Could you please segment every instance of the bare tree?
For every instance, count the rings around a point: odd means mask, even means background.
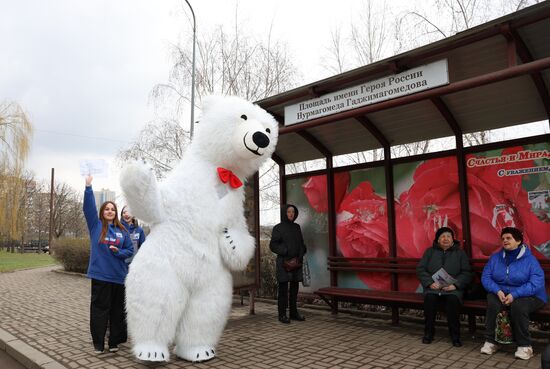
[[[77,234],[82,235],[82,230],[84,225],[84,221],[82,209],[82,202],[80,201],[80,197],[72,187],[65,183],[57,183],[54,190],[53,226],[54,237],[58,238],[69,233],[72,235]]]
[[[219,25],[214,31],[200,34],[197,41],[197,51],[195,85],[198,101],[209,94],[237,95],[251,101],[255,101],[284,91],[297,85],[298,74],[285,45],[272,37],[272,27],[269,28],[265,37],[254,37],[239,25],[237,8],[233,27],[229,32]],[[118,160],[121,164],[130,160],[142,160],[152,166],[158,179],[163,177],[182,156],[189,139],[188,132],[182,129],[178,123],[185,106],[190,103],[190,93],[192,62],[191,40],[187,40],[186,44],[173,46],[172,50],[175,63],[171,71],[167,82],[155,86],[151,94],[158,111],[168,112],[169,118],[162,123],[148,125],[131,145],[118,154]],[[268,206],[278,205],[273,189],[278,188],[278,176],[273,170],[261,173],[260,183],[262,196]],[[275,165],[272,161],[269,165],[272,170]]]
[[[32,210],[30,222],[31,227],[29,231],[31,238],[38,240],[39,245],[42,245],[43,241],[48,240],[49,226],[49,207],[50,195],[47,187],[44,182],[37,183],[34,195],[32,199]]]
[[[343,34],[342,26],[338,25],[331,31],[329,45],[327,48],[328,57],[324,58],[323,67],[332,72],[341,73],[352,68],[369,64],[388,56],[391,36],[389,31],[393,23],[393,17],[390,9],[385,0],[381,1],[366,0],[362,4],[361,8],[352,20],[347,36]]]
[[[14,102],[5,101],[0,103],[0,151],[1,155],[0,164],[0,169],[11,168],[20,172],[24,161],[26,160],[30,147],[30,141],[32,137],[32,126],[21,106]]]
[[[197,50],[195,83],[196,93],[199,101],[205,96],[210,94],[231,95],[236,95],[251,101],[255,101],[284,91],[296,85],[297,77],[297,71],[287,51],[286,45],[273,39],[269,28],[267,37],[263,40],[252,37],[240,26],[236,9],[235,16],[235,22],[232,31],[228,32],[220,25],[212,32],[199,34],[197,40]],[[167,102],[174,105],[176,116],[180,114],[183,106],[189,103],[190,99],[191,73],[192,69],[192,40],[188,40],[184,45],[173,45],[173,54],[175,63],[170,74],[168,82],[155,86],[152,95],[157,103],[163,104]]]
[[[185,148],[189,141],[189,133],[180,126],[177,121],[171,120],[164,121],[159,124],[150,123],[141,130],[137,138],[133,140],[129,147],[120,151],[117,156],[118,161],[121,165],[125,162],[138,160],[148,163],[153,169],[157,178],[162,178],[166,172],[172,169],[173,165],[181,159]]]
[[[405,31],[401,35],[409,41],[407,43],[415,47],[421,44],[425,44],[443,38],[451,36],[455,34],[506,14],[513,12],[540,2],[539,0],[431,0],[415,3],[415,7],[405,10],[402,14],[408,24]]]
[[[15,102],[4,101],[0,103],[0,240],[4,239],[5,241],[20,240],[23,231],[22,224],[19,220],[20,205],[22,196],[25,192],[25,180],[21,178],[24,163],[27,157],[30,147],[30,141],[32,137],[32,126],[22,108]]]

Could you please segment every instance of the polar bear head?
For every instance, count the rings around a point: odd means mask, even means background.
[[[203,99],[203,105],[201,118],[195,126],[195,135],[190,147],[195,153],[217,166],[223,167],[231,170],[239,176],[244,178],[256,172],[265,161],[270,158],[276,147],[278,136],[278,124],[272,116],[260,107],[240,98],[232,96],[210,96]]]

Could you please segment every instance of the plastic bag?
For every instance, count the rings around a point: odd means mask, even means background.
[[[302,285],[305,287],[309,287],[311,284],[311,277],[309,265],[305,256],[303,259],[303,263],[302,267],[303,275]]]
[[[498,313],[496,318],[495,337],[495,342],[502,344],[511,344],[513,341],[513,337],[512,328],[510,323],[509,312],[508,310],[503,310]]]

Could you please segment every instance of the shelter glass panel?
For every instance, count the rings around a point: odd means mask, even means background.
[[[436,230],[444,225],[454,229],[456,239],[462,239],[462,228],[460,198],[458,183],[458,170],[457,161],[455,156],[444,157],[395,165],[393,168],[397,243],[397,257],[406,258],[421,258],[425,250],[432,245]],[[399,290],[406,291],[417,291],[420,286],[415,274],[399,275]]]
[[[335,191],[337,215],[337,249],[338,255],[350,258],[362,257],[369,258],[390,257],[389,247],[386,194],[385,174],[383,166],[375,168],[365,169],[336,173],[335,178]],[[359,288],[377,290],[390,290],[390,275],[380,273],[368,273],[338,272],[338,287]]]
[[[466,156],[470,218],[472,241],[472,257],[477,258],[488,258],[491,254],[500,249],[500,232],[503,227],[512,226],[522,230],[524,234],[524,242],[531,246],[533,253],[540,259],[550,258],[550,142],[540,143],[475,153]]]
[[[325,287],[330,284],[330,277],[327,271],[327,259],[329,251],[328,232],[328,196],[326,175],[320,175],[286,180],[287,199],[287,203],[295,205],[298,209],[299,215],[296,221],[300,224],[307,249],[306,256],[309,264],[311,275],[311,283],[310,287],[304,287],[300,289],[304,292],[312,292],[320,288]]]

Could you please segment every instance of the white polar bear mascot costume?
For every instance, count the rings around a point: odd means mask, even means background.
[[[195,362],[210,360],[215,356],[215,349],[228,318],[232,302],[232,279],[230,271],[244,270],[255,251],[255,240],[248,232],[243,210],[244,192],[241,181],[256,172],[274,151],[278,136],[278,125],[274,118],[263,109],[237,97],[211,97],[203,99],[202,119],[197,124],[196,134],[181,161],[161,184],[157,184],[152,172],[143,165],[132,164],[122,172],[121,187],[133,215],[151,225],[151,232],[131,263],[126,281],[126,302],[128,329],[133,343],[133,351],[138,359],[148,361],[169,361],[169,345],[175,342],[174,352],[178,357]]]

